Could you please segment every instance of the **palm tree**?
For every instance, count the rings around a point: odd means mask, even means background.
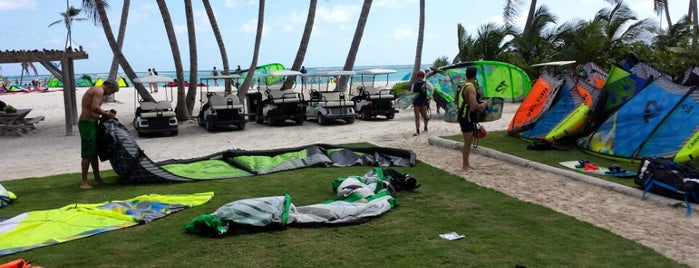
[[[556,16],[552,14],[546,6],[542,4],[536,11],[528,31],[518,34],[512,33],[514,37],[511,43],[511,48],[515,51],[512,55],[517,57],[508,60],[508,62],[521,66],[525,66],[533,64],[552,60],[552,45],[555,34],[551,26],[555,24],[557,20]]]
[[[304,30],[295,59],[292,65],[291,70],[298,70],[302,67],[305,56],[313,28],[315,17],[317,2],[317,0],[310,0],[307,18],[305,25]],[[293,79],[287,79],[284,84],[284,88],[290,88],[293,84],[295,80]]]
[[[432,70],[435,70],[441,67],[446,66],[449,64],[449,60],[448,56],[441,56],[434,60],[431,67]]]
[[[125,37],[125,33],[128,17],[130,6],[130,0],[124,0],[122,8],[122,13],[117,40],[117,45],[122,48]],[[118,59],[115,57],[113,57],[112,63],[110,68],[109,75],[108,74],[109,79],[116,79],[117,74],[119,65],[118,64]]]
[[[218,45],[222,60],[223,68],[223,75],[230,75],[230,69],[227,56],[227,52],[217,23],[215,15],[211,6],[209,0],[203,0],[204,6],[215,37]],[[229,80],[226,80],[225,90],[226,94],[230,94],[231,90],[231,85]]]
[[[185,9],[187,25],[188,35],[189,52],[190,60],[190,74],[189,81],[190,81],[186,96],[186,105],[189,116],[193,113],[196,97],[198,69],[197,70],[198,64],[197,65],[198,57],[197,52],[196,35],[191,0],[185,0]]]
[[[607,0],[614,5],[610,8],[604,8],[597,12],[594,20],[599,22],[599,25],[604,36],[605,48],[602,52],[607,60],[623,58],[629,52],[627,45],[640,40],[648,38],[651,34],[656,32],[656,27],[649,18],[638,20],[634,12],[621,0]]]
[[[242,98],[247,95],[248,90],[253,82],[254,74],[254,70],[256,69],[260,46],[264,23],[264,18],[265,0],[259,0],[258,17],[257,29],[255,43],[254,51],[249,70],[250,70],[243,83],[239,91],[239,97]]]
[[[457,23],[457,28],[458,52],[453,61],[453,63],[457,63],[471,61],[477,59],[475,44],[476,40],[467,32],[461,23]]]
[[[117,43],[110,25],[106,10],[108,6],[107,2],[103,0],[85,0],[83,2],[83,6],[89,14],[94,13],[95,9],[99,20],[111,49],[128,78],[133,81],[137,76],[130,64],[123,54],[120,47]],[[135,83],[134,86],[143,100],[150,101],[154,101],[153,97],[149,94],[147,89],[141,83]],[[125,14],[122,13],[122,21],[125,21]]]
[[[81,11],[82,10],[71,6],[66,8],[68,9],[64,12],[59,13],[63,18],[59,20],[52,22],[47,26],[50,27],[59,23],[64,22],[67,29],[67,35],[66,39],[65,48],[72,47],[72,23],[75,21],[86,21],[88,18],[79,17],[75,17],[80,14]]]
[[[690,0],[689,3],[689,7],[688,14],[689,20],[693,23],[694,27],[694,35],[692,41],[692,46],[695,50],[698,46],[697,41],[698,41],[699,31],[699,20],[698,9],[697,0]]]
[[[372,0],[364,0],[363,4],[355,31],[354,35],[343,70],[352,71],[354,65],[364,30],[372,4]],[[338,85],[339,85],[338,89],[342,91],[346,91],[346,85],[349,78],[341,75]]]
[[[20,82],[18,86],[21,86],[23,83],[23,77],[25,72],[28,74],[33,73],[29,71],[32,70],[35,76],[38,75],[37,69],[36,68],[33,63],[34,62],[22,62],[21,65],[21,71]]]
[[[417,71],[421,69],[421,60],[423,44],[424,32],[425,8],[425,0],[420,0],[419,19],[418,35],[417,42],[415,58],[412,74],[416,73]],[[410,84],[414,83],[418,79],[413,74],[410,79]]]
[[[519,14],[519,6],[525,3],[521,0],[506,0],[506,2],[503,13],[503,16],[506,26],[514,26],[514,21]],[[531,0],[527,18],[523,32],[528,32],[532,26],[533,21],[535,14],[537,4],[537,0]]]
[[[177,79],[177,102],[175,110],[177,119],[183,121],[188,119],[190,114],[186,104],[186,99],[184,87],[184,78],[182,62],[173,24],[165,0],[156,0],[162,17],[173,56]],[[196,80],[191,82],[196,84]]]
[[[664,12],[664,14],[667,22],[668,28],[672,26],[672,21],[670,17],[669,9],[667,0],[654,0],[653,2],[654,6],[654,10],[655,12],[658,16],[662,16]]]

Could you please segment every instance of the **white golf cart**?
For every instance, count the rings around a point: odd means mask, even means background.
[[[357,88],[357,95],[351,99],[355,102],[355,109],[357,113],[364,120],[368,120],[380,115],[385,116],[388,120],[393,119],[398,111],[395,100],[396,98],[395,93],[392,89],[388,87],[389,79],[389,75],[396,72],[396,70],[384,69],[370,69],[357,72],[360,79],[360,84]],[[376,78],[381,75],[386,75],[385,84],[382,79],[378,83]]]
[[[315,120],[321,125],[325,125],[330,122],[339,119],[343,120],[347,124],[353,124],[356,116],[355,109],[355,103],[351,100],[349,95],[344,91],[336,91],[342,88],[339,84],[342,76],[347,76],[347,81],[351,80],[351,76],[357,73],[353,71],[331,71],[329,72],[314,73],[304,75],[307,80],[319,81],[316,88],[312,88],[317,83],[312,83],[308,93],[308,99],[304,101],[306,108],[306,117],[310,120]],[[327,82],[323,90],[321,88],[323,79]]]
[[[231,85],[235,85],[240,76],[236,74],[231,75],[221,75],[201,78],[200,81],[203,86],[200,86],[200,110],[197,118],[199,126],[205,127],[207,131],[211,132],[219,128],[234,126],[241,130],[245,128],[246,122],[244,106],[237,95],[237,88],[233,87],[230,94],[226,94],[223,92],[216,92],[210,91],[209,84],[210,80],[224,80],[224,83],[231,83]],[[202,90],[205,86],[207,91]]]
[[[168,98],[168,90],[165,90],[165,100],[157,101],[146,101],[140,98],[137,91],[134,89],[134,104],[140,106],[135,108],[135,115],[133,123],[139,137],[143,137],[147,134],[155,134],[169,135],[173,136],[178,135],[178,121],[172,105],[173,95],[172,89],[170,89],[170,93]],[[137,77],[133,82],[138,83],[165,83],[173,81],[171,77],[160,76],[156,76]]]
[[[303,102],[303,98],[300,92],[295,91],[295,81],[291,88],[283,88],[285,79],[296,79],[297,75],[299,77],[303,74],[297,71],[285,70],[277,71],[258,77],[258,91],[262,89],[261,84],[264,84],[265,90],[263,95],[264,97],[257,107],[256,112],[255,119],[257,123],[262,124],[266,123],[271,126],[277,125],[281,125],[287,120],[293,120],[297,125],[301,125],[306,120],[305,109]]]

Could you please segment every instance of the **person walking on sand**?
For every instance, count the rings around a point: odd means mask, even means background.
[[[215,77],[219,75],[219,71],[217,70],[215,66],[213,68],[212,75]],[[214,79],[214,85],[217,86],[218,86],[218,84],[217,79]]]
[[[97,154],[97,141],[98,119],[102,116],[109,118],[114,118],[115,113],[101,109],[101,105],[103,96],[111,95],[119,91],[119,87],[115,80],[105,80],[101,86],[93,86],[86,91],[82,98],[81,105],[82,109],[79,118],[78,125],[81,141],[81,163],[82,181],[79,188],[86,189],[90,189],[93,187],[88,183],[87,176],[89,167],[92,166],[95,183],[100,184],[102,181],[99,171],[99,164]]]
[[[154,92],[157,93],[158,91],[158,83],[153,83],[154,88]],[[152,73],[155,77],[156,75],[157,77],[158,73],[155,68],[152,68]]]
[[[477,128],[477,111],[480,109],[487,109],[487,102],[483,101],[479,101],[482,97],[477,87],[476,79],[477,71],[476,67],[468,67],[465,72],[467,79],[463,85],[457,89],[457,93],[456,95],[458,108],[458,117],[457,117],[463,137],[462,160],[462,170],[466,171],[470,169],[474,169],[469,162],[469,158],[474,136],[473,137],[474,132]]]
[[[427,132],[428,130],[428,123],[429,119],[427,114],[427,110],[429,106],[429,102],[431,99],[432,87],[424,80],[425,74],[423,71],[419,71],[415,74],[417,79],[411,86],[411,91],[417,94],[413,102],[414,119],[416,130],[415,136],[420,135],[420,117],[422,117],[424,124],[424,131]]]

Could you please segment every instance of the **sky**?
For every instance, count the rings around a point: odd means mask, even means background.
[[[374,0],[354,66],[412,65],[415,57],[419,14],[419,0]],[[0,11],[4,25],[0,29],[0,50],[64,49],[68,30],[63,22],[49,27],[52,22],[63,19],[60,13],[66,10],[66,0],[0,0]],[[437,58],[446,56],[451,60],[457,53],[457,24],[461,24],[475,37],[479,26],[491,22],[503,25],[502,14],[505,1],[428,0],[426,6],[426,16],[422,63],[429,65]],[[344,66],[363,2],[359,0],[318,0],[316,18],[304,64],[308,68]],[[149,67],[160,71],[175,71],[174,62],[162,19],[156,1],[139,0],[131,2],[123,52],[136,73],[146,72]],[[308,1],[294,0],[267,0],[266,4],[263,33],[257,65],[275,62],[291,67],[297,52],[307,16]],[[244,69],[250,66],[254,48],[258,11],[258,0],[210,0],[227,50],[230,68],[234,70],[238,64]],[[113,54],[101,28],[90,21],[74,21],[72,28],[73,47],[81,45],[88,54],[90,59],[75,61],[75,74],[95,74],[108,72]],[[201,1],[192,1],[195,20],[199,70],[223,69],[220,53]],[[538,4],[547,6],[558,18],[559,24],[576,19],[591,20],[598,10],[612,6],[605,0],[539,0]],[[189,69],[189,49],[183,1],[166,1],[176,31],[178,44],[185,71]],[[665,21],[654,14],[652,0],[625,0],[626,4],[634,10],[639,18],[651,18],[664,28]],[[108,14],[113,31],[117,33],[123,1],[110,0]],[[673,1],[670,6],[671,18],[675,22],[687,12],[688,1]],[[20,64],[0,64],[0,74],[7,76],[20,75]],[[525,1],[518,24],[522,26],[529,1]],[[81,0],[68,0],[69,5],[80,8]],[[35,66],[40,74],[49,74],[38,62]]]

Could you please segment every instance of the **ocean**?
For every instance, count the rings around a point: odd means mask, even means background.
[[[403,81],[408,79],[413,67],[412,65],[378,65],[374,66],[356,66],[353,71],[358,71],[377,68],[380,69],[389,69],[396,70],[396,73],[390,74],[388,76],[388,81]],[[25,74],[20,83],[20,76],[9,76],[5,77],[12,83],[12,82],[26,86],[26,85],[31,84],[31,79],[38,79],[42,81],[50,79],[52,75],[39,75],[37,76]],[[321,72],[342,70],[342,67],[307,67],[308,73],[312,73]],[[90,77],[94,81],[100,78],[106,78],[109,73],[82,73],[80,74],[76,74],[76,80],[86,75]],[[159,69],[158,74],[162,76],[166,76],[176,78],[176,71],[160,71]],[[211,76],[211,70],[202,70],[198,72],[198,78],[207,77]],[[135,72],[139,77],[148,75],[146,70],[142,72]],[[378,76],[376,82],[386,80],[385,76]],[[185,71],[184,75],[186,81],[189,77],[189,71]],[[422,71],[426,69],[431,65],[425,65],[421,66]],[[126,76],[122,73],[119,73],[118,76]]]

